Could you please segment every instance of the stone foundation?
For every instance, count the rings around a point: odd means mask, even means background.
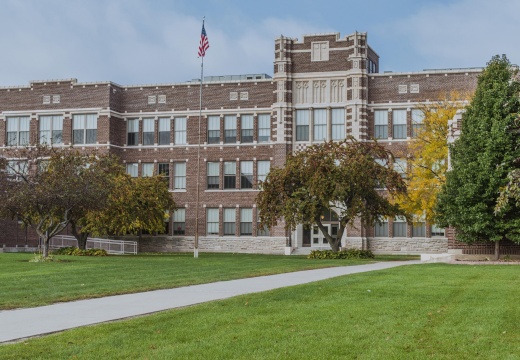
[[[448,253],[448,238],[368,238],[368,249],[377,254],[412,254],[429,253],[433,254]]]

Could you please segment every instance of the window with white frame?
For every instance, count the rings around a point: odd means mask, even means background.
[[[236,164],[235,160],[230,162],[224,162],[224,189],[236,189]]]
[[[207,207],[206,212],[207,236],[208,235],[219,235],[219,209],[217,208],[208,208]]]
[[[30,137],[30,116],[20,116],[18,117],[7,117],[7,146],[24,146],[29,145]]]
[[[406,139],[407,135],[407,111],[405,110],[393,110],[392,112],[393,130],[393,139]]]
[[[174,164],[174,189],[186,189],[186,162],[178,162]]]
[[[313,112],[313,141],[327,141],[327,110],[323,109],[315,109]]]
[[[169,188],[169,175],[170,177],[169,163],[159,163],[158,166],[158,175],[163,177],[164,179]]]
[[[266,177],[270,170],[270,161],[268,160],[260,160],[262,161],[257,161],[257,182],[258,186],[256,187],[260,188],[262,182],[265,181]]]
[[[252,212],[252,208],[241,208],[240,211],[240,235],[243,236],[252,235],[252,219],[253,217]]]
[[[240,164],[240,179],[241,177],[240,184],[240,188],[243,189],[249,189],[253,188],[253,161],[241,161]]]
[[[132,146],[137,145],[138,143],[139,122],[139,120],[137,119],[129,119],[127,122],[127,145]]]
[[[388,219],[386,218],[382,218],[384,219],[379,219],[379,221],[375,223],[374,232],[374,236],[377,237],[388,237]]]
[[[329,59],[329,45],[328,41],[323,41],[325,42],[312,42],[312,46],[311,61],[328,61]]]
[[[395,158],[394,160],[393,169],[400,174],[402,178],[406,178],[407,174],[407,159],[405,158]]]
[[[425,116],[423,110],[413,109],[412,112],[412,136],[415,137],[421,132],[424,127],[423,121]]]
[[[257,217],[257,236],[269,236],[270,234],[269,228],[266,226],[261,226],[260,219],[260,214],[261,213],[257,212],[258,216]]]
[[[444,237],[445,235],[445,229],[437,226],[438,225],[434,224],[432,225],[431,226],[431,237],[438,236]]]
[[[143,145],[153,145],[154,143],[154,131],[155,125],[154,127],[155,120],[152,118],[145,118],[147,119],[143,119]]]
[[[175,210],[173,214],[173,234],[176,235],[185,235],[185,216],[186,212],[185,208],[180,208]]]
[[[208,162],[207,165],[207,189],[219,189],[219,173],[220,163],[218,162]]]
[[[126,166],[126,173],[132,177],[137,177],[138,175],[138,163],[127,163]]]
[[[223,211],[223,217],[224,235],[233,235],[233,237],[236,233],[235,231],[236,217],[236,208],[225,208]]]
[[[271,131],[270,124],[270,115],[268,114],[259,114],[258,117],[258,142],[269,142],[270,140],[270,135]]]
[[[296,110],[296,141],[308,141],[309,139],[309,111],[307,110]]]
[[[346,138],[345,123],[345,109],[339,108],[335,108],[331,110],[331,120],[332,140],[342,140]]]
[[[11,160],[7,162],[7,165],[5,169],[7,173],[17,180],[21,180],[20,177],[27,175],[29,171],[29,165],[28,161],[22,160]]]
[[[154,172],[154,163],[143,163],[142,165],[142,169],[141,176],[144,177],[149,177],[153,176]]]
[[[209,116],[208,119],[208,144],[218,144],[220,141],[220,117],[218,116]]]
[[[39,116],[39,125],[40,129],[39,133],[40,137],[40,144],[49,144],[47,145],[56,144],[63,144],[63,117],[60,115],[51,115],[49,116]]]
[[[253,141],[253,134],[254,130],[253,123],[253,115],[242,115],[241,118],[241,143],[252,143]]]
[[[169,145],[170,143],[170,135],[171,125],[170,118],[159,118],[159,145]]]
[[[226,115],[224,118],[224,142],[227,143],[235,143],[237,139],[236,130],[237,132],[237,125],[236,116],[232,115]]]
[[[407,235],[407,224],[406,219],[402,216],[397,216],[394,218],[393,225],[393,237],[406,237]]]
[[[387,139],[388,137],[388,111],[386,110],[375,110],[374,113],[374,137],[377,139]]]
[[[187,142],[187,120],[184,116],[180,118],[175,118],[175,144],[177,145],[186,144]]]
[[[97,114],[78,114],[73,116],[73,144],[95,144],[97,141]]]

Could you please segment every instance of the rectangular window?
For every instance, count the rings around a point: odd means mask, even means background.
[[[252,143],[253,141],[253,134],[254,130],[253,125],[253,115],[242,115],[241,118],[241,143]]]
[[[97,114],[81,114],[79,115],[73,115],[73,144],[95,144],[97,140]]]
[[[377,139],[387,139],[388,137],[388,111],[386,110],[377,110],[375,111],[374,112],[374,122],[375,126],[374,133],[374,137]]]
[[[185,235],[185,209],[183,208],[178,208],[173,214],[173,234],[176,235]]]
[[[425,237],[426,235],[426,226],[425,222],[415,222],[413,223],[412,232],[412,237]]]
[[[237,125],[236,116],[230,115],[226,115],[224,118],[224,125],[225,143],[235,143],[236,141],[236,135]]]
[[[393,169],[400,174],[402,178],[406,178],[407,176],[407,160],[404,158],[395,158],[394,160]]]
[[[219,235],[219,209],[217,208],[208,208],[207,207],[206,212],[207,220],[206,218],[207,227],[207,235]]]
[[[331,114],[332,136],[332,140],[342,140],[346,138],[345,123],[345,109],[340,109],[336,108],[331,110]]]
[[[407,223],[405,218],[400,216],[398,216],[394,219],[393,224],[393,237],[406,237],[407,235]]]
[[[234,208],[225,208],[223,212],[223,217],[224,235],[234,235],[236,234],[235,230],[236,218],[236,209]]]
[[[144,177],[149,177],[153,176],[154,172],[154,163],[143,163],[142,166],[142,171],[141,176]]]
[[[174,189],[186,189],[186,162],[179,162],[174,164]]]
[[[154,143],[154,131],[155,125],[154,127],[155,120],[151,118],[146,118],[148,119],[143,119],[143,145],[153,145]]]
[[[393,124],[393,139],[406,139],[407,135],[407,128],[406,123],[407,111],[405,110],[393,110],[392,114]]]
[[[433,224],[431,227],[431,236],[439,236],[444,237],[445,235],[445,229],[437,226],[438,225]]]
[[[385,217],[385,219],[379,219],[382,221],[378,223],[378,222],[375,223],[374,234],[375,237],[388,237],[388,221]]]
[[[244,161],[240,162],[241,181],[240,186],[241,189],[249,189],[253,188],[253,161]]]
[[[243,208],[241,209],[240,210],[240,235],[243,236],[252,235],[252,209],[250,208]]]
[[[220,117],[218,116],[209,116],[208,119],[208,144],[216,144],[220,143]]]
[[[26,116],[21,117],[7,117],[7,146],[25,146],[29,145],[30,117]]]
[[[314,118],[313,119],[314,126],[313,131],[313,141],[327,141],[327,111],[324,109],[315,109],[313,113]]]
[[[49,144],[47,145],[56,144],[62,144],[63,124],[63,117],[58,115],[52,116],[39,116],[40,136],[40,144]]]
[[[270,135],[271,131],[270,124],[270,115],[268,114],[262,114],[258,115],[258,142],[269,142],[270,140]]]
[[[412,110],[412,136],[415,137],[421,132],[424,127],[423,121],[425,116],[423,111],[421,110],[416,109]]]
[[[169,172],[170,174],[169,167],[169,163],[159,163],[158,166],[158,175],[163,177],[167,185],[168,183],[168,188],[169,186]]]
[[[260,224],[260,220],[259,213],[256,214],[258,214],[257,221],[257,236],[270,236],[270,232],[268,227],[266,226],[261,226]]]
[[[308,141],[309,139],[309,111],[307,110],[296,110],[296,141]]]
[[[138,175],[138,163],[127,163],[126,168],[126,173],[132,177],[137,177]]]
[[[132,146],[134,146],[138,144],[139,121],[138,119],[129,119],[127,122],[127,145]]]
[[[187,128],[187,122],[186,118],[175,118],[175,144],[177,145],[186,144],[187,142],[186,132]]]
[[[263,161],[257,161],[257,183],[259,188],[261,184],[264,180],[265,182],[266,177],[270,170],[270,162],[269,160],[265,161],[261,160]]]
[[[224,162],[224,189],[236,189],[236,162]]]
[[[171,127],[170,122],[170,118],[159,118],[159,145],[169,145],[170,143],[170,133]]]
[[[218,162],[208,162],[207,165],[207,189],[219,189],[219,171],[220,163]]]

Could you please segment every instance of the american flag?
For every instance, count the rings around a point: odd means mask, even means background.
[[[207,49],[209,48],[209,43],[208,39],[207,34],[204,27],[204,20],[203,22],[201,34],[201,37],[199,46],[198,51],[198,56],[200,57],[204,57]]]

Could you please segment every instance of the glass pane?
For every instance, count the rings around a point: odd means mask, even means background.
[[[217,162],[208,162],[208,166],[207,175],[210,176],[219,176],[219,163]]]
[[[170,132],[170,118],[160,118],[159,121],[159,131],[162,132]]]
[[[144,177],[148,177],[153,176],[154,164],[152,163],[143,163],[142,166],[142,176]]]
[[[236,209],[234,208],[228,208],[224,209],[223,217],[224,222],[233,222],[234,224],[236,217]]]
[[[143,119],[143,132],[154,132],[154,119]]]

